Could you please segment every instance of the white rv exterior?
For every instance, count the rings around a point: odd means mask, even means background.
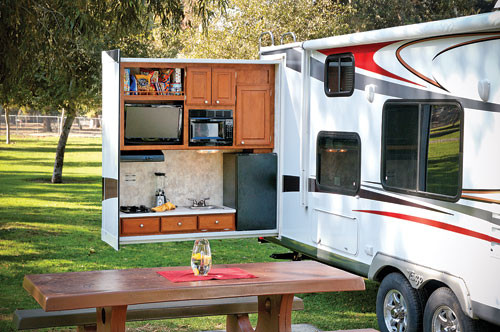
[[[263,236],[296,252],[381,282],[377,302],[377,315],[381,331],[484,331],[477,324],[477,318],[500,325],[500,11],[473,16],[261,48],[261,60],[250,62],[236,60],[120,59],[119,52],[103,52],[103,216],[102,239],[117,249],[121,244],[187,240],[202,237],[213,239]],[[265,64],[275,66],[274,89],[274,152],[277,156],[277,224],[276,229],[203,233],[180,233],[127,237],[119,236],[120,176],[120,63],[168,63]]]
[[[470,318],[480,318],[500,326],[500,11],[474,16],[261,48],[261,59],[283,61],[277,82],[280,89],[276,120],[279,163],[278,170],[281,191],[278,198],[279,236],[270,240],[298,252],[382,282],[377,300],[377,314],[381,331],[446,331],[479,331]],[[354,69],[353,83],[347,78]],[[351,83],[354,89],[341,90]],[[325,66],[335,67],[330,73]],[[331,87],[333,96],[326,96]]]

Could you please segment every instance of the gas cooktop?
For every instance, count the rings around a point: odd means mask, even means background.
[[[150,213],[154,212],[154,211],[144,205],[139,205],[141,206],[120,206],[120,211],[124,213]]]

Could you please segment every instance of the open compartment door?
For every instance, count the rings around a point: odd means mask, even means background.
[[[120,114],[119,110],[120,102],[120,66],[119,64],[120,54],[119,50],[102,51],[102,157],[102,222],[101,239],[117,250],[119,249],[119,200],[118,196],[119,190],[119,136]]]

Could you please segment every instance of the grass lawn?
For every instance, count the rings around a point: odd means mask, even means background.
[[[66,150],[62,184],[50,184],[57,137],[26,138],[12,137],[13,144],[6,146],[2,137],[0,149],[0,331],[13,331],[11,323],[12,314],[16,308],[39,308],[37,304],[21,286],[24,274],[127,268],[188,265],[193,242],[170,242],[166,243],[127,245],[116,251],[100,240],[101,206],[101,138],[83,138],[70,136]],[[366,292],[308,294],[300,295],[304,299],[305,311],[293,313],[293,323],[310,323],[324,330],[377,327],[375,311],[376,284],[368,281]],[[234,240],[210,240],[215,264],[272,261],[268,255],[278,252],[286,252],[284,248],[271,244],[259,244],[256,239]],[[220,329],[224,327],[225,317],[142,322],[126,325],[134,331],[190,331]]]

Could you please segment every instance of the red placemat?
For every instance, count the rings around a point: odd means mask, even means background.
[[[195,276],[192,270],[165,271],[158,271],[157,273],[166,278],[172,282],[181,282],[198,281],[209,280],[238,279],[257,278],[256,276],[238,268],[220,268],[218,269],[211,269],[207,276]]]

